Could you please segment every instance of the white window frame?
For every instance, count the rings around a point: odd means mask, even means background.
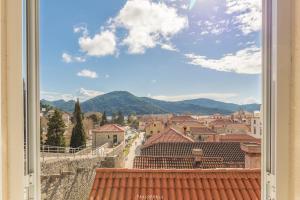
[[[265,23],[264,30],[264,34],[271,34],[272,40],[268,41],[270,35],[264,35],[264,47],[263,51],[264,71],[263,83],[264,95],[264,123],[262,167],[262,199],[289,199],[289,154],[288,150],[289,142],[289,89],[290,91],[289,82],[291,63],[291,0],[263,0],[264,4],[264,22],[268,20],[272,19],[272,26],[269,30]],[[0,106],[1,118],[0,126],[1,130],[0,150],[1,168],[0,178],[2,183],[0,199],[19,200],[23,198],[25,177],[22,179],[24,166],[23,157],[23,118],[15,114],[23,111],[22,84],[22,5],[22,0],[0,0],[1,18],[0,27],[1,25],[1,79],[1,102]],[[31,3],[30,10],[29,32],[31,39],[27,40],[32,47],[28,49],[29,53],[29,62],[33,68],[31,68],[30,93],[32,95],[29,103],[30,107],[30,117],[29,128],[36,133],[36,137],[32,137],[31,156],[33,178],[32,181],[32,198],[37,200],[40,199],[39,161],[39,127],[38,113],[39,109],[38,78],[38,49],[37,43],[38,28],[37,14],[38,0],[26,0]],[[272,141],[275,148],[272,152],[268,147],[268,141]],[[270,158],[273,157],[273,165],[265,165]],[[272,73],[269,74],[268,67],[272,66]],[[274,111],[272,117],[266,115]],[[267,7],[271,2],[273,7]],[[265,15],[271,11],[272,15]]]
[[[263,194],[262,199],[289,199],[289,140],[290,134],[289,130],[290,86],[291,55],[291,0],[263,0],[263,70],[263,113],[263,133],[262,164],[262,184]]]

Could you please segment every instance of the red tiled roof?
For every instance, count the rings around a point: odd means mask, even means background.
[[[216,134],[216,132],[211,129],[207,127],[190,127],[190,130],[191,134]]]
[[[115,124],[106,124],[104,125],[92,130],[94,132],[124,132],[125,130],[121,127]]]
[[[224,200],[259,200],[261,193],[261,183],[260,178],[261,174],[259,170],[231,169],[215,169],[206,170],[202,169],[180,170],[153,170],[131,169],[97,169],[95,178],[92,189],[90,193],[89,200],[140,200],[144,199],[167,200]]]
[[[251,130],[251,127],[248,125],[240,123],[231,123],[233,124],[229,124],[225,127],[228,129],[245,129],[249,131]]]
[[[195,121],[197,120],[188,115],[182,115],[180,116],[174,116],[170,119],[172,122],[176,122],[191,121]]]
[[[252,136],[251,136],[247,134],[221,134],[217,136],[220,143],[221,142],[252,142],[259,143],[260,145],[261,141],[261,140]]]
[[[209,123],[211,125],[225,125],[232,124],[232,121],[228,119],[217,119]]]
[[[135,168],[144,169],[187,169],[200,168],[204,169],[211,168],[225,168],[225,163],[224,165],[223,158],[213,157],[203,157],[201,161],[202,162],[195,162],[195,157],[171,157],[149,156],[135,156],[134,161],[133,167]]]
[[[153,135],[148,139],[146,141],[144,145],[144,147],[152,145],[157,143],[172,142],[193,142],[195,141],[187,136],[186,136],[172,128],[169,129],[161,133],[158,133]]]

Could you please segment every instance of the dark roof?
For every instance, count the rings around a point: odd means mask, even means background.
[[[169,129],[163,132],[154,134],[148,139],[146,141],[144,145],[144,147],[152,145],[157,143],[172,142],[193,142],[195,141],[187,136],[186,136],[172,128]]]
[[[195,158],[193,157],[169,157],[149,156],[137,156],[134,158],[134,162],[133,166],[134,168],[147,169],[187,169],[200,168],[204,169],[211,168],[225,168],[225,164],[223,162],[223,158],[212,157],[212,158],[203,157],[201,162],[195,162]]]
[[[235,162],[244,163],[245,155],[244,151],[242,151],[239,142],[196,142],[192,143],[160,143],[154,144],[148,147],[141,148],[141,156],[163,156],[170,157],[174,156],[175,157],[192,156],[192,149],[202,149],[204,157],[220,157],[224,159],[224,162],[229,163]]]
[[[95,178],[92,189],[90,193],[89,200],[120,200],[143,199],[174,200],[172,199],[201,200],[259,200],[261,193],[261,183],[260,178],[261,174],[259,170],[231,169],[206,170],[202,169],[182,170],[153,170],[131,169],[97,169]]]

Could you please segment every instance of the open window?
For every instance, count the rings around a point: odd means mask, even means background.
[[[86,69],[89,61],[95,66],[108,53],[99,47],[104,37],[104,46],[113,44],[114,49],[108,48],[108,52],[112,59],[121,60],[123,55],[130,56],[143,52],[136,59],[137,64],[146,63],[152,65],[159,61],[155,56],[160,57],[175,69],[158,70],[152,73],[150,69],[128,68],[128,73],[134,74],[135,84],[129,84],[133,89],[137,84],[144,89],[149,89],[142,83],[146,78],[151,86],[159,84],[165,78],[174,76],[177,84],[192,86],[184,91],[197,87],[196,79],[192,79],[199,71],[212,73],[217,71],[225,76],[234,72],[231,78],[238,76],[234,68],[227,69],[221,61],[231,60],[235,56],[256,50],[250,49],[235,54],[223,53],[223,57],[212,56],[212,52],[222,45],[223,40],[215,40],[214,48],[208,45],[209,39],[201,41],[207,45],[197,46],[188,53],[181,54],[183,50],[193,45],[190,40],[194,41],[194,35],[180,36],[185,30],[163,29],[172,23],[162,23],[162,27],[154,24],[156,17],[163,16],[159,23],[176,17],[185,29],[193,26],[186,26],[185,15],[196,10],[197,4],[210,6],[208,1],[190,2],[178,5],[172,1],[161,2],[146,0],[142,1],[143,6],[135,5],[136,1],[132,0],[120,3],[102,3],[96,8],[104,8],[103,13],[90,7],[80,6],[78,2],[68,2],[57,7],[57,2],[42,2],[40,7],[36,1],[27,0],[24,4],[24,22],[26,42],[25,46],[24,107],[24,141],[25,163],[25,199],[47,199],[49,194],[61,193],[65,199],[85,198],[86,192],[80,194],[80,190],[88,191],[95,174],[97,178],[112,173],[127,176],[126,170],[104,169],[113,163],[117,165],[125,161],[125,168],[144,168],[136,173],[152,172],[158,178],[164,170],[150,167],[151,162],[160,164],[169,163],[167,168],[175,168],[177,177],[181,180],[182,172],[177,167],[186,161],[187,156],[192,162],[191,168],[196,168],[195,173],[201,174],[204,167],[208,168],[212,162],[219,168],[244,169],[246,163],[258,163],[259,159],[252,155],[260,153],[254,148],[255,138],[251,138],[252,142],[242,136],[247,142],[237,142],[235,131],[250,131],[251,121],[244,110],[239,109],[229,114],[209,113],[205,116],[200,113],[205,111],[201,106],[196,106],[186,99],[182,105],[177,98],[182,98],[183,94],[163,95],[153,92],[148,97],[136,98],[151,107],[150,113],[142,113],[138,109],[128,112],[117,107],[109,111],[106,103],[104,109],[89,110],[92,106],[84,106],[81,102],[71,101],[71,111],[64,108],[66,101],[63,106],[51,101],[40,101],[40,79],[43,88],[48,80],[58,88],[68,88],[69,75],[78,75],[78,84],[88,85],[87,82],[99,79],[101,71]],[[287,189],[286,178],[287,150],[288,138],[286,134],[288,122],[288,83],[290,59],[289,32],[284,31],[290,30],[289,17],[284,13],[289,13],[289,4],[282,1],[265,1],[262,8],[264,25],[263,43],[258,42],[263,48],[263,63],[264,69],[261,77],[263,85],[263,97],[262,122],[256,121],[255,125],[264,125],[254,130],[263,130],[263,148],[262,171],[263,181],[261,185],[263,198],[283,197]],[[235,146],[244,152],[244,163],[226,162],[227,156],[223,155],[208,157],[206,145],[228,145],[228,139],[233,143],[228,148]],[[86,19],[85,24],[73,24],[64,6],[71,6],[70,13],[75,11],[76,7],[88,11],[90,15],[101,15],[105,20],[99,25],[92,25],[100,22],[87,22],[89,17],[76,19]],[[48,20],[52,20],[61,32],[65,29],[63,23],[72,23],[69,32],[72,36],[66,36],[64,40],[59,40],[60,45],[70,42],[55,56],[45,59],[44,55],[48,54],[58,43],[54,39],[59,39],[58,31],[51,28],[52,24]],[[147,17],[151,19],[152,14],[163,14],[154,17],[152,23],[127,24],[128,20],[136,21],[127,13],[131,9],[138,11],[148,6],[151,11]],[[131,78],[117,66],[115,73],[103,73],[103,79],[107,81],[116,75],[117,79],[109,83],[116,90],[124,90],[125,84],[124,77]],[[194,26],[201,27],[200,37],[207,37],[208,33],[221,34],[216,31],[225,31],[228,25],[225,21],[225,28],[211,21],[203,20]],[[72,179],[77,173],[82,176],[82,183],[75,179],[73,186],[77,191],[67,188],[71,185],[66,184],[63,189],[52,191],[48,184],[56,184],[57,188],[62,186],[57,183],[65,177]],[[182,73],[173,73],[180,71],[174,59],[181,56],[187,60],[188,67],[183,70],[191,76],[188,80],[182,80]],[[52,59],[62,62],[67,68],[54,74],[52,68],[45,67],[45,60],[50,63]],[[190,155],[173,156],[174,151],[182,152],[179,148],[189,148],[191,142],[198,148],[189,149]],[[167,144],[169,138],[181,140],[177,143],[171,142],[165,146],[160,143],[157,150],[154,143],[162,137]],[[79,94],[91,95],[100,95],[99,91],[81,89]],[[197,48],[211,48],[211,54],[195,53]],[[63,164],[70,165],[73,160],[80,161],[76,168],[64,168]],[[84,132],[85,139],[81,138],[80,143],[72,133]],[[233,1],[228,1],[232,7],[226,14],[238,12]],[[81,50],[74,53],[72,43],[78,41]],[[154,29],[134,29],[140,26],[150,25],[154,25]],[[177,44],[173,35],[185,41],[181,44]],[[149,62],[143,61],[142,57],[151,53]],[[60,163],[63,169],[57,172],[53,166],[59,166]],[[213,12],[220,12],[220,7],[212,7]],[[166,110],[172,106],[178,106],[175,111]],[[144,37],[150,44],[138,40]],[[46,95],[61,95],[56,91],[51,93]],[[245,14],[251,9],[247,8],[240,13]],[[172,85],[164,83],[157,89],[163,89],[165,85]],[[97,138],[99,145],[94,144],[93,138]],[[195,142],[195,138],[208,141]],[[145,198],[144,194],[138,194],[138,198]],[[60,14],[64,14],[61,20],[53,20],[59,18]],[[130,102],[130,109],[137,104]],[[219,107],[218,111],[225,112],[223,107]],[[250,85],[244,91],[251,92]],[[44,121],[40,119],[41,115],[49,121]],[[114,13],[110,19],[105,15]],[[124,91],[123,95],[133,97]],[[198,109],[202,112],[190,113]],[[100,113],[87,113],[86,110]],[[51,137],[59,134],[53,141]],[[154,78],[149,80],[151,72]],[[164,91],[172,92],[169,88]],[[252,60],[248,56],[246,61]],[[189,67],[194,68],[191,73]],[[90,127],[85,131],[83,127]],[[223,133],[230,133],[226,137]],[[187,109],[193,105],[192,110]],[[228,38],[227,45],[231,42]],[[7,77],[12,81],[12,76]],[[58,10],[50,10],[54,7]],[[42,94],[45,98],[45,90]],[[58,127],[58,123],[64,124]],[[122,63],[127,64],[125,59]],[[176,163],[175,167],[170,165]]]

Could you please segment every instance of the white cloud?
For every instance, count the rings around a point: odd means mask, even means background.
[[[87,60],[83,57],[77,56],[73,56],[67,53],[63,53],[62,56],[62,60],[67,63],[76,62],[84,62]]]
[[[73,28],[73,32],[76,33],[82,33],[84,35],[88,35],[89,33],[87,27],[87,25],[85,24],[78,24],[80,25],[75,25]]]
[[[260,0],[226,0],[226,13],[229,14],[234,14],[233,19],[234,22],[237,26],[243,33],[245,35],[246,35],[253,32],[260,31],[262,26],[262,1]]]
[[[84,69],[77,73],[77,76],[91,78],[93,79],[98,77],[97,73],[93,71],[86,69]]]
[[[257,74],[261,73],[261,49],[257,47],[253,46],[248,48],[242,49],[234,53],[226,54],[222,57],[218,59],[211,59],[204,56],[192,54],[185,54],[185,55],[189,60],[189,64],[201,66],[202,67],[211,69],[219,71],[232,72],[243,74]]]
[[[179,51],[174,45],[170,44],[161,44],[161,48],[166,50],[173,51],[177,51],[178,52]]]
[[[227,20],[221,19],[223,20],[199,20],[197,23],[197,24],[200,28],[200,35],[206,35],[210,34],[215,35],[219,35],[230,30],[229,28],[230,22],[231,21]]]
[[[105,74],[104,77],[106,78],[110,78],[110,75],[109,74]]]
[[[84,101],[103,94],[105,93],[99,91],[93,90],[89,90],[82,88],[81,88],[76,92],[75,96],[81,100],[82,101]]]
[[[151,83],[155,84],[156,82],[157,84],[157,80],[153,79],[152,81],[151,79]]]
[[[129,53],[134,54],[140,54],[144,53],[147,48],[154,48],[157,44],[165,42],[170,40],[170,38],[188,26],[188,21],[187,17],[181,16],[178,14],[176,9],[172,7],[168,7],[165,3],[156,3],[149,0],[128,0],[124,6],[119,13],[117,17],[111,20],[115,27],[120,27],[124,28],[128,30],[128,34],[124,40],[123,38],[122,44],[128,46]]]
[[[71,63],[72,61],[72,56],[66,53],[63,53],[62,56],[63,61],[67,63]]]
[[[255,98],[253,97],[248,97],[244,99],[243,99],[241,103],[242,104],[252,104],[260,102]]]
[[[72,100],[76,100],[78,97],[80,101],[85,101],[94,97],[104,94],[104,93],[99,91],[93,90],[89,90],[82,88],[81,88],[74,93],[76,94],[65,93],[53,92],[45,91],[41,91],[41,99],[45,99],[50,101],[61,100],[61,99],[67,101]]]
[[[62,99],[66,101],[74,99],[74,96],[71,94],[65,93],[53,92],[45,91],[41,91],[40,96],[41,94],[41,99],[45,99],[51,101],[57,100],[61,100]]]
[[[179,95],[171,96],[163,95],[151,96],[151,98],[167,101],[177,101],[194,99],[201,98],[207,98],[222,101],[226,102],[231,100],[232,98],[236,98],[238,95],[235,93],[197,93],[193,94]]]
[[[78,42],[80,47],[82,51],[87,53],[87,55],[91,56],[102,57],[100,56],[113,55],[116,51],[116,39],[115,35],[112,31],[106,30],[94,35],[94,37],[89,37],[91,36],[84,35],[80,37]]]

